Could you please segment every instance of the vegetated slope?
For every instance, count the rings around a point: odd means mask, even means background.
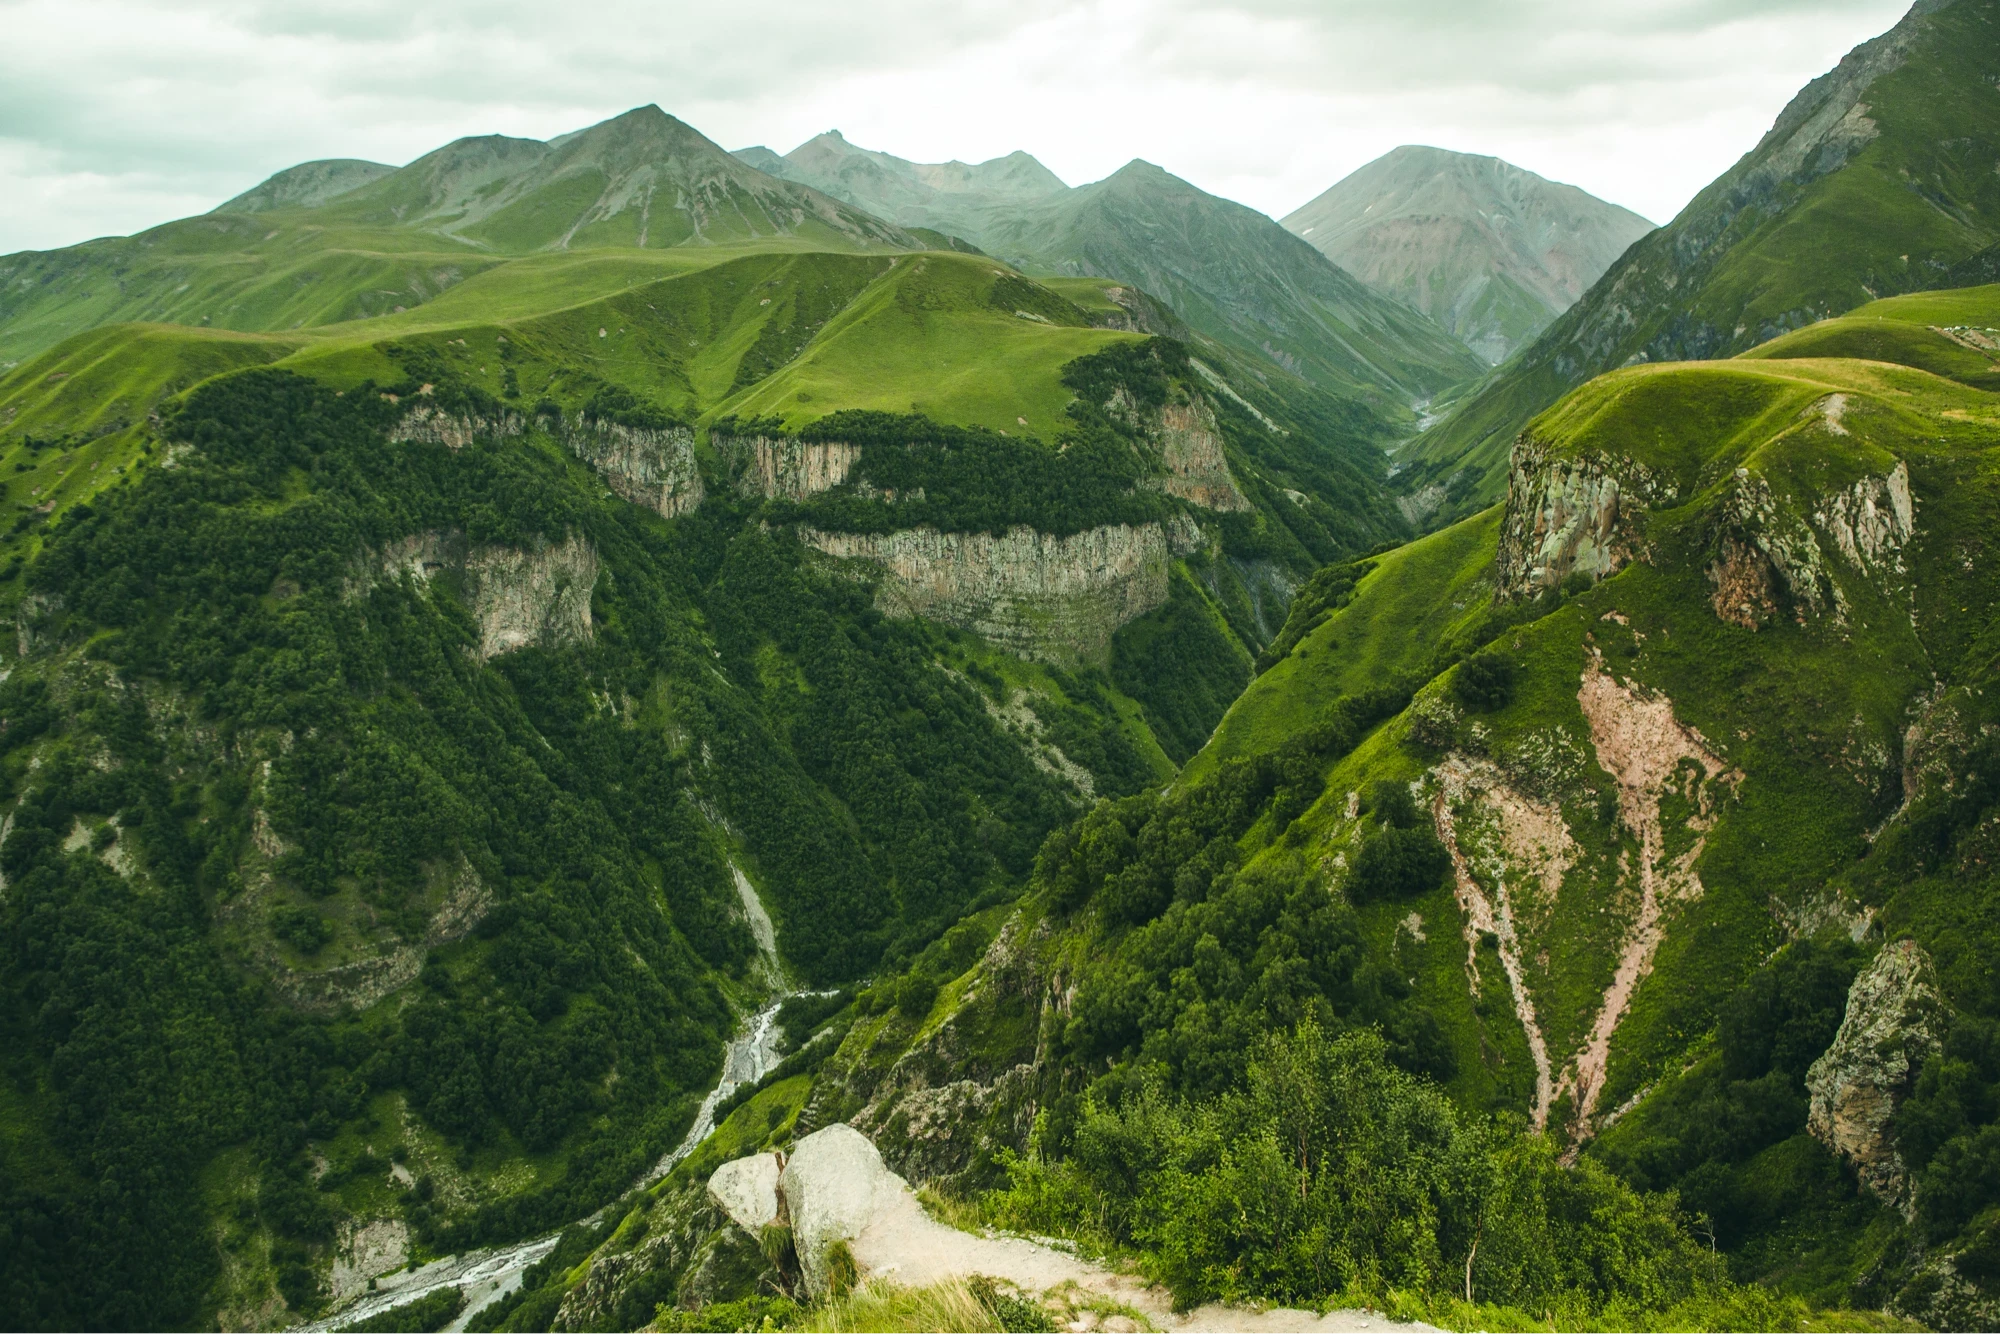
[[[921,227],[974,240],[984,230],[988,219],[1019,205],[1068,190],[1068,186],[1031,155],[1019,151],[981,163],[921,164],[851,144],[836,130],[815,137],[781,157],[762,147],[737,151],[736,157],[766,173],[804,184],[906,227]]]
[[[1795,98],[1757,147],[1692,201],[1673,222],[1635,245],[1575,306],[1412,447],[1423,476],[1441,481],[1462,473],[1460,508],[1489,504],[1504,486],[1508,448],[1530,418],[1590,376],[1631,362],[1726,356],[1881,296],[1941,286],[1954,265],[1994,242],[2000,230],[2000,178],[1991,126],[2000,122],[2000,15],[1976,0],[1923,0],[1891,32],[1859,47]]]
[[[354,159],[329,159],[306,162],[276,173],[256,186],[218,206],[213,213],[255,213],[294,208],[312,208],[360,188],[394,172],[396,168],[383,164]]]
[[[1094,795],[1123,796],[1159,782],[1205,738],[1308,570],[1395,534],[1373,442],[1342,433],[1338,404],[1229,379],[1170,341],[1091,325],[1094,311],[980,256],[770,253],[739,256],[525,318],[368,324],[271,335],[127,324],[78,334],[0,380],[0,484],[17,519],[0,540],[0,593],[15,632],[0,714],[5,864],[0,1288],[13,1324],[283,1323],[355,1292],[376,1267],[568,1223],[620,1193],[685,1127],[739,1009],[769,992],[742,898],[758,895],[799,980],[831,983],[912,957],[972,907],[1018,893],[1042,836]],[[876,539],[964,553],[961,592],[1027,605],[1018,642],[909,601],[896,560],[846,554]],[[1143,557],[1108,601],[1063,591],[1122,541]],[[887,383],[928,385],[927,416],[879,396]],[[454,294],[464,312],[506,307],[494,287]],[[332,1262],[365,1225],[369,1260]],[[998,533],[1033,559],[978,555]]]
[[[1577,300],[1652,224],[1635,213],[1494,158],[1407,144],[1360,168],[1280,222],[1373,289],[1427,314],[1492,364],[1501,363]]]
[[[549,143],[492,136],[460,140],[374,180],[352,164],[307,164],[283,173],[210,214],[163,225],[134,236],[0,258],[0,365],[13,364],[73,333],[111,322],[146,320],[257,331],[291,330],[401,312],[519,256],[597,248],[632,257],[622,265],[546,266],[539,271],[563,276],[558,304],[572,304],[660,273],[709,261],[689,251],[732,246],[851,250],[924,248],[908,233],[796,183],[774,180],[742,164],[686,125],[650,105]]]
[[[1234,762],[1281,763],[1309,718],[1337,717],[1386,678],[1415,698],[1374,736],[1312,765],[1288,810],[1239,845],[1251,868],[1294,855],[1321,869],[1354,907],[1371,957],[1396,970],[1448,1037],[1452,1089],[1463,1104],[1514,1106],[1643,1189],[1673,1188],[1708,1220],[1735,1273],[1830,1303],[1885,1304],[1937,1326],[1992,1320],[1982,1225],[2000,1189],[1967,1173],[1992,1113],[1980,1097],[1999,1072],[1981,1052],[1997,1013],[1985,976],[1993,798],[1983,723],[1998,586],[1980,553],[2000,534],[1992,452],[2000,411],[1982,331],[2000,321],[2000,297],[1988,289],[1896,297],[1723,363],[1635,367],[1598,378],[1536,420],[1515,451],[1508,503],[1392,554],[1324,572],[1302,591],[1276,651],[1296,645],[1244,695],[1182,782],[1219,781]],[[1449,857],[1412,879],[1377,810],[1406,790]]]
[[[982,248],[1038,271],[1123,279],[1161,297],[1193,329],[1248,358],[1268,360],[1329,390],[1366,398],[1384,412],[1406,414],[1408,404],[1476,376],[1481,364],[1468,350],[1429,319],[1376,294],[1259,212],[1206,193],[1148,163],[1135,161],[1105,180],[1027,206],[973,238]]]
[[[1136,161],[1104,181],[1071,190],[1023,152],[980,164],[918,164],[856,147],[829,133],[773,162],[751,149],[746,160],[898,221],[952,234],[1038,274],[1089,276],[1132,283],[1166,303],[1189,328],[1259,365],[1273,362],[1325,390],[1363,398],[1391,417],[1408,417],[1408,403],[1478,375],[1480,363],[1432,322],[1378,296],[1253,210],[1208,194],[1150,164]]]

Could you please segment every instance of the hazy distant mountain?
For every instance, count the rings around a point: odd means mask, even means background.
[[[922,227],[974,240],[995,218],[1021,205],[1066,191],[1067,185],[1032,156],[1020,151],[974,165],[954,160],[937,164],[917,163],[849,143],[836,129],[813,138],[781,157],[762,145],[737,151],[735,157],[765,173],[810,186],[904,227]]]
[[[650,105],[548,142],[488,136],[458,140],[339,200],[335,214],[370,223],[425,223],[456,235],[512,249],[612,244],[651,247],[796,234],[863,244],[912,244],[908,235],[863,212],[748,167],[683,122]]]
[[[1028,267],[1058,273],[1119,278],[1136,284],[1167,302],[1193,329],[1239,350],[1268,359],[1329,388],[1385,394],[1405,404],[1477,375],[1482,363],[1432,320],[1377,294],[1262,213],[1207,193],[1151,164],[1136,160],[1103,181],[1044,198],[990,224],[972,238],[993,254]]]
[[[1499,496],[1505,489],[1510,448],[1523,426],[1574,386],[1621,364],[1729,357],[1771,338],[1885,296],[1978,278],[1957,270],[2000,236],[2000,16],[1988,0],[1920,0],[1893,30],[1852,50],[1837,67],[1799,92],[1759,143],[1664,227],[1633,246],[1582,299],[1420,442],[1413,454],[1432,475],[1477,477],[1468,505]]]
[[[1557,184],[1499,159],[1413,145],[1398,148],[1351,174],[1283,220],[1283,225],[1375,290],[1426,312],[1491,364],[1497,364],[1571,306],[1634,241],[1654,229],[1648,220],[1569,185]]]
[[[211,211],[215,213],[253,213],[282,208],[311,208],[330,201],[393,173],[397,169],[385,164],[353,159],[331,159],[306,162],[278,172],[251,189],[231,199]]]
[[[900,224],[958,236],[1007,261],[1047,273],[1114,278],[1135,284],[1164,301],[1192,330],[1333,389],[1405,404],[1477,375],[1483,364],[1431,321],[1379,296],[1262,214],[1204,192],[1150,164],[1136,161],[1106,180],[1072,189],[1025,151],[981,163],[918,164],[853,145],[836,131],[818,136],[781,157],[762,147],[739,150],[739,160],[812,187]]]

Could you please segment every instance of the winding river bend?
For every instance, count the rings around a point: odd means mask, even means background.
[[[445,1330],[460,1332],[481,1309],[520,1288],[524,1272],[550,1254],[560,1238],[560,1230],[512,1246],[481,1249],[441,1259],[416,1269],[380,1276],[377,1288],[326,1318],[298,1327],[305,1331],[327,1331],[359,1321],[443,1288],[458,1287],[465,1292],[466,1306]],[[757,968],[764,979],[776,987],[777,994],[762,1008],[746,1019],[725,1049],[722,1076],[703,1101],[683,1141],[651,1167],[633,1186],[646,1187],[665,1177],[713,1132],[716,1106],[739,1089],[760,1080],[778,1064],[781,1033],[776,1020],[783,1002],[794,994],[777,959],[772,923],[742,871],[731,868],[761,955]],[[600,1222],[605,1209],[582,1221]]]

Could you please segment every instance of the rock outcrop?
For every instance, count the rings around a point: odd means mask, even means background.
[[[1498,586],[1502,598],[1526,598],[1559,585],[1578,572],[1599,580],[1622,569],[1641,549],[1632,518],[1656,499],[1657,486],[1647,470],[1631,460],[1553,459],[1548,446],[1525,434],[1514,448],[1498,556]]]
[[[1197,398],[1186,404],[1163,404],[1148,424],[1147,434],[1159,450],[1166,475],[1157,482],[1160,490],[1197,505],[1220,512],[1246,512],[1254,508],[1237,486],[1226,459],[1214,412],[1206,403]]]
[[[466,449],[476,438],[501,439],[522,435],[526,424],[520,414],[504,410],[492,417],[460,413],[450,413],[431,403],[419,403],[408,412],[390,435],[391,442],[415,442],[440,444],[453,449]]]
[[[1914,941],[1904,940],[1885,947],[1852,984],[1843,1021],[1831,1047],[1812,1066],[1806,1079],[1810,1102],[1807,1128],[1822,1143],[1855,1166],[1864,1185],[1886,1201],[1908,1208],[1909,1178],[1892,1136],[1891,1124],[1899,1103],[1911,1086],[1921,1064],[1941,1047],[1942,1002],[1929,956]]]
[[[468,544],[461,533],[427,531],[392,542],[349,577],[347,592],[350,597],[364,596],[375,583],[407,576],[426,586],[441,574],[455,577],[461,598],[481,626],[478,656],[484,660],[534,644],[549,646],[592,640],[591,597],[599,570],[595,548],[575,533],[554,544],[543,539],[523,547],[494,544]]]
[[[921,616],[970,630],[1020,655],[1066,664],[1107,661],[1112,635],[1120,626],[1166,603],[1171,560],[1198,547],[1200,531],[1183,517],[1164,524],[1110,525],[1059,538],[1019,525],[1004,534],[940,532],[926,527],[883,534],[832,533],[801,528],[800,539],[832,557],[871,561],[883,571],[877,604],[889,615]]]
[[[1715,515],[1715,557],[1708,569],[1716,615],[1726,622],[1755,630],[1788,610],[1798,620],[1829,613],[1844,623],[1851,601],[1828,549],[1845,559],[1846,577],[1870,580],[1881,586],[1905,573],[1900,551],[1915,532],[1915,502],[1906,465],[1899,460],[1886,474],[1866,477],[1827,496],[1809,511],[1780,497],[1764,476],[1739,468]],[[1837,410],[1823,409],[1829,429],[1838,429]]]
[[[862,452],[859,446],[842,442],[800,441],[784,437],[712,437],[711,443],[728,464],[739,492],[771,499],[801,501],[845,483]]]
[[[695,455],[693,433],[685,427],[650,428],[629,426],[595,417],[564,418],[561,428],[561,441],[570,452],[594,468],[618,496],[673,519],[699,506],[705,494]]]

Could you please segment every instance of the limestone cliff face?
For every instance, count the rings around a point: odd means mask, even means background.
[[[1148,434],[1159,449],[1166,474],[1158,484],[1166,493],[1210,509],[1225,512],[1246,512],[1253,507],[1237,486],[1228,466],[1213,409],[1198,399],[1184,405],[1168,404],[1159,408],[1149,424]]]
[[[633,427],[599,419],[564,417],[561,432],[562,444],[572,453],[593,467],[619,496],[671,518],[690,512],[702,502],[705,492],[695,458],[693,433],[683,426],[660,429]]]
[[[362,596],[375,582],[407,576],[426,584],[443,573],[456,577],[463,602],[479,622],[481,638],[478,654],[482,661],[532,644],[550,645],[589,642],[593,636],[590,603],[598,572],[597,553],[589,543],[573,533],[557,544],[541,540],[528,547],[467,543],[461,533],[425,532],[397,540],[366,562],[348,582],[349,596]]]
[[[1909,1178],[1892,1136],[1891,1121],[1923,1062],[1940,1049],[1943,1009],[1930,957],[1913,941],[1904,940],[1886,947],[1852,984],[1842,1025],[1831,1047],[1812,1065],[1806,1081],[1810,1099],[1808,1129],[1818,1140],[1855,1166],[1864,1185],[1888,1202],[1909,1208]]]
[[[1166,602],[1171,561],[1199,545],[1199,530],[1183,517],[1164,524],[1109,525],[1061,538],[1018,525],[1004,534],[946,533],[924,527],[885,534],[852,534],[800,529],[801,539],[829,556],[873,562],[884,573],[877,604],[890,615],[921,616],[970,630],[1015,653],[1061,663],[1107,661],[1113,632],[1126,623]]]
[[[1864,477],[1847,488],[1829,493],[1809,508],[1777,494],[1764,477],[1739,468],[1715,516],[1715,557],[1708,569],[1716,615],[1725,621],[1753,630],[1789,610],[1795,619],[1830,614],[1844,623],[1849,611],[1849,593],[1842,587],[1841,572],[1886,587],[1907,573],[1900,552],[1915,531],[1915,505],[1906,464],[1898,460],[1884,475]]]
[[[1514,449],[1499,549],[1498,584],[1503,598],[1531,597],[1579,572],[1600,579],[1618,571],[1639,553],[1639,540],[1630,519],[1656,499],[1661,489],[1644,466],[1626,459],[1554,459],[1547,444],[1524,434]]]
[[[555,430],[565,448],[595,469],[619,496],[674,518],[699,506],[705,494],[695,457],[693,433],[684,427],[642,428],[584,416],[563,416]],[[527,421],[519,414],[505,409],[495,416],[447,412],[428,402],[412,407],[390,435],[392,441],[435,443],[457,450],[469,446],[475,438],[502,439],[523,435]]]
[[[717,452],[729,461],[737,489],[745,495],[800,501],[845,483],[861,452],[860,446],[841,442],[812,442],[758,436],[750,437],[711,437]]]
[[[394,442],[416,442],[440,444],[453,449],[464,449],[476,438],[502,439],[522,435],[526,425],[520,414],[504,410],[494,417],[449,413],[430,403],[419,403],[408,412],[389,437]]]

